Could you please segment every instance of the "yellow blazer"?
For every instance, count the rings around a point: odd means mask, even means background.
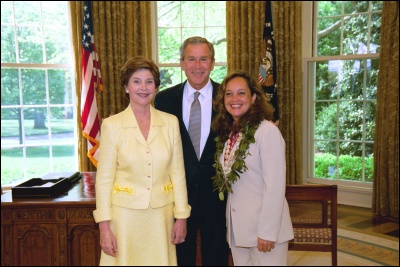
[[[118,114],[105,119],[102,123],[100,146],[96,179],[96,209],[93,213],[96,222],[112,220],[111,205],[134,209],[147,209],[149,205],[153,208],[162,207],[174,202],[174,217],[178,219],[189,218],[191,208],[188,204],[182,145],[178,120],[175,116],[158,110],[151,106],[151,124],[147,140],[143,136],[130,105],[126,109]]]

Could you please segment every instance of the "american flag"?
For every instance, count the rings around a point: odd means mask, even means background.
[[[87,147],[88,151],[87,155],[93,164],[93,165],[97,167],[97,155],[99,150],[100,140],[100,128],[96,97],[96,92],[100,92],[102,89],[102,82],[100,72],[100,65],[94,42],[94,35],[92,19],[92,14],[91,1],[84,1],[83,27],[82,28],[82,81],[81,104],[81,118],[82,134],[87,140]]]

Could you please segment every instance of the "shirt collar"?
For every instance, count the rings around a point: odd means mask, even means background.
[[[207,83],[202,89],[198,90],[194,89],[189,83],[190,82],[186,82],[186,86],[185,84],[186,90],[186,98],[189,100],[196,91],[200,92],[200,96],[201,95],[206,98],[212,95],[212,91],[213,87],[212,86],[210,78]]]

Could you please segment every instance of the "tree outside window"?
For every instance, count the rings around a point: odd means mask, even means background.
[[[214,69],[209,76],[216,82],[221,82],[226,75],[226,60],[226,9],[224,1],[157,1],[155,9],[157,16],[157,43],[155,47],[157,51],[157,64],[160,68],[161,80],[160,90],[182,82],[186,79],[185,74],[181,71],[179,63],[180,57],[179,48],[183,41],[187,38],[195,35],[204,37],[214,44],[216,61]]]
[[[373,169],[373,152],[376,111],[376,100],[379,66],[380,32],[382,1],[317,1],[315,6],[316,10],[315,26],[316,32],[313,43],[315,48],[312,58],[307,59],[307,67],[306,72],[308,93],[309,111],[308,142],[311,146],[307,147],[309,162],[307,173],[308,181],[317,182],[322,179],[353,183],[358,185],[372,183]]]
[[[73,79],[74,68],[70,46],[69,28],[68,9],[68,1],[1,1],[1,8],[1,111],[1,186],[14,185],[31,178],[40,177],[49,172],[69,172],[77,170],[77,145],[75,103]]]

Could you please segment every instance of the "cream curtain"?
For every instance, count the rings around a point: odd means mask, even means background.
[[[390,216],[395,218],[399,218],[399,66],[399,2],[395,1],[384,1],[382,11],[380,59],[378,82],[377,105],[377,111],[374,144],[374,170],[373,193],[373,210],[375,214],[382,216]]]
[[[279,104],[280,120],[279,126],[286,143],[287,184],[302,184],[302,178],[302,67],[301,63],[302,57],[302,22],[301,18],[302,10],[302,1],[272,1],[273,27],[276,47],[278,99]],[[228,72],[235,70],[244,70],[258,76],[258,70],[261,59],[261,49],[263,33],[263,27],[265,16],[265,1],[227,1],[226,5],[227,49]]]
[[[129,102],[124,91],[119,82],[119,71],[128,58],[133,56],[140,55],[150,58],[152,54],[151,39],[151,18],[150,1],[92,1],[92,6],[95,42],[101,65],[101,73],[103,84],[103,91],[96,96],[97,100],[99,119],[105,118],[111,114],[115,114],[125,109]],[[80,171],[95,171],[96,169],[87,157],[87,140],[81,135],[80,114],[81,74],[81,47],[82,29],[83,1],[70,1],[70,7],[72,26],[72,36],[76,70],[75,82],[78,99],[77,109],[78,119],[79,139],[78,146]]]

